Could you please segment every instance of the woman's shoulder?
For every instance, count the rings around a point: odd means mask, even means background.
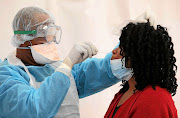
[[[177,111],[173,101],[172,98],[171,94],[164,88],[162,88],[158,86],[155,87],[155,91],[152,87],[153,86],[148,86],[142,91],[140,91],[136,92],[136,99],[134,101],[133,106],[131,110],[131,113],[135,113],[130,115],[136,116],[140,116],[145,117],[145,116],[149,118],[156,117],[167,117],[172,116],[173,118],[177,118]]]
[[[172,97],[170,93],[168,92],[166,88],[162,88],[159,86],[155,86],[155,89],[150,85],[148,86],[147,87],[143,89],[139,95],[138,100],[139,101],[143,103],[149,102],[147,103],[153,103],[153,104],[155,103],[163,105],[165,104],[174,103],[172,99]]]
[[[160,98],[158,97],[163,98],[171,97],[171,95],[167,90],[166,88],[162,88],[159,86],[155,86],[155,89],[150,85],[145,88],[144,89],[142,92],[142,95],[140,96],[145,96],[149,95],[149,97],[157,97]]]

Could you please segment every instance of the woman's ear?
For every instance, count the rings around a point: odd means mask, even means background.
[[[133,67],[131,65],[131,60],[129,56],[126,60],[125,58],[125,67],[129,68]]]

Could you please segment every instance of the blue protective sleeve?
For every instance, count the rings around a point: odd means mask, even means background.
[[[112,55],[112,53],[108,53],[104,59],[90,58],[87,59],[83,62],[79,64],[77,64],[73,67],[72,72],[73,75],[75,79],[79,95],[80,99],[81,98],[91,95],[100,91],[114,84],[115,84],[120,81],[112,74],[110,62]]]
[[[15,118],[13,117],[20,118],[49,118],[53,117],[57,113],[66,94],[70,85],[70,82],[69,77],[64,74],[60,72],[56,72],[54,73],[50,76],[46,77],[44,81],[38,89],[35,89],[29,85],[29,78],[27,74],[21,69],[16,66],[0,66],[0,117],[9,118]]]

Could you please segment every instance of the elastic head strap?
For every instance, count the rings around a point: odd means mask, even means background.
[[[33,31],[14,31],[14,34],[37,34],[37,31],[35,30],[31,30]]]

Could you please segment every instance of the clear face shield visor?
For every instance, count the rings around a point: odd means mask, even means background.
[[[58,26],[49,26],[46,31],[46,41],[49,42],[56,42],[54,43],[59,44],[61,37],[62,31],[60,27]]]
[[[53,42],[57,44],[60,42],[61,38],[61,36],[62,32],[61,27],[57,26],[53,24],[51,24],[47,26],[46,25],[42,25],[37,28],[37,35],[34,37],[45,37],[47,42],[48,43],[52,43]]]
[[[45,37],[45,41],[46,39],[45,43],[51,43],[53,42],[57,44],[60,42],[62,33],[61,27],[57,26],[53,24],[49,24],[51,25],[46,26],[48,25],[41,25],[37,27],[37,30],[27,31],[14,31],[14,34],[27,34],[27,35],[32,37],[32,39],[40,37]]]

